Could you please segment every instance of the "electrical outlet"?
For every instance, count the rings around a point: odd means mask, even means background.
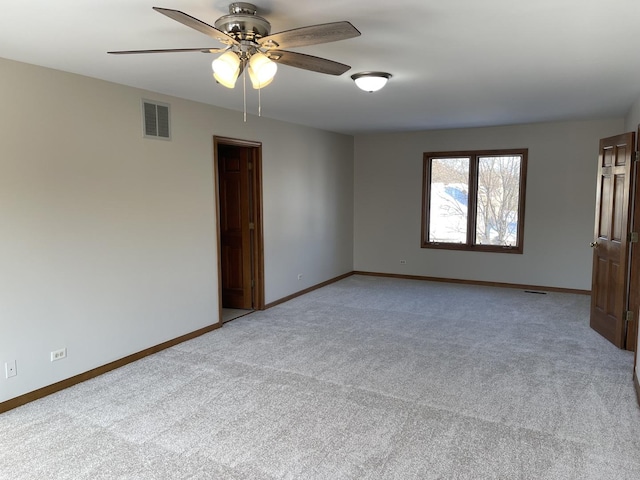
[[[10,360],[12,361],[5,362],[5,371],[6,377],[7,379],[11,377],[13,377],[17,375],[16,361],[14,360]]]
[[[66,348],[64,348],[51,352],[51,362],[59,360],[66,358],[67,354]]]
[[[400,264],[404,264],[403,265],[407,263],[406,260],[400,260]]]
[[[303,278],[303,274],[301,273],[299,274],[298,275],[298,280],[301,280]]]

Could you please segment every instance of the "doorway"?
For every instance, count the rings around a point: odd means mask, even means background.
[[[231,138],[214,136],[214,169],[216,196],[218,254],[219,318],[222,323],[264,308],[264,280],[262,210],[262,187],[261,162],[262,158],[261,143]]]

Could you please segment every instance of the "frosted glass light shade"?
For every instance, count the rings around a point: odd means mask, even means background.
[[[213,76],[219,83],[228,88],[234,88],[240,69],[240,59],[234,52],[226,52],[212,62]]]
[[[252,55],[249,61],[249,76],[254,89],[258,89],[263,88],[270,84],[273,80],[277,71],[277,64],[271,60],[265,55],[259,52]]]
[[[385,86],[388,80],[392,75],[385,72],[363,72],[352,75],[351,77],[359,88],[367,92],[374,92],[379,90]]]

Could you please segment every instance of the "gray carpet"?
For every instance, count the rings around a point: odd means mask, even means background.
[[[552,293],[540,295],[514,290],[359,276],[351,277],[271,309],[242,317],[213,332],[0,416],[0,479],[44,479],[636,479],[640,479],[640,415],[631,378],[633,355],[617,349],[588,328],[589,296]]]

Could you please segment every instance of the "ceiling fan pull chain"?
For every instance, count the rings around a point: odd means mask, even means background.
[[[243,120],[246,124],[247,118],[246,97],[246,68],[243,68]]]
[[[258,116],[261,117],[261,88],[258,88],[258,97],[259,101],[258,110]]]

